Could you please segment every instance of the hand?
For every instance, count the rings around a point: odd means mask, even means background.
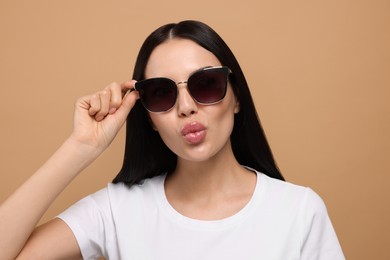
[[[129,92],[129,90],[134,88],[135,81],[128,81],[119,85],[118,83],[112,83],[103,90],[91,95],[82,97],[77,101],[75,110],[74,121],[74,128],[71,138],[80,144],[86,145],[94,149],[98,152],[101,152],[108,147],[126,120],[127,116],[133,107],[139,96],[137,91],[133,91]]]

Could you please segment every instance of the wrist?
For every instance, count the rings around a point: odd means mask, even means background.
[[[79,159],[83,158],[86,160],[93,160],[97,158],[104,150],[98,146],[83,142],[82,142],[78,140],[72,135],[62,144],[64,148],[69,151],[69,154],[73,154],[77,156]]]

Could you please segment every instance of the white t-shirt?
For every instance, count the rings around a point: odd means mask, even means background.
[[[142,185],[135,185],[129,188],[122,184],[110,184],[105,188],[83,199],[58,216],[69,225],[77,240],[84,259],[95,259],[99,256],[104,256],[108,259],[135,259],[182,260],[191,259],[196,260],[263,259],[267,260],[280,259],[284,260],[295,259],[315,259],[332,260],[345,259],[323,202],[319,196],[310,189],[274,179],[257,172],[257,182],[254,194],[246,206],[233,216],[221,220],[207,221],[192,219],[182,215],[170,205],[165,195],[164,186],[165,175],[145,180]]]

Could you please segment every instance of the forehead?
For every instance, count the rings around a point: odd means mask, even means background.
[[[191,40],[174,38],[161,44],[154,49],[148,61],[145,71],[145,78],[158,77],[169,77],[173,79],[182,79],[198,69],[208,66],[219,66],[221,64],[214,54],[199,45]]]

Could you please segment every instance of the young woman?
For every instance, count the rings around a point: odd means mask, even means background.
[[[95,259],[100,256],[112,259],[345,259],[323,202],[312,190],[285,182],[276,165],[261,126],[244,76],[236,59],[224,41],[207,25],[194,21],[184,21],[180,23],[162,26],[151,34],[143,44],[135,65],[133,80],[121,84],[113,83],[100,92],[78,99],[75,111],[73,132],[60,148],[41,168],[0,206],[0,232],[8,235],[0,237],[0,259],[76,259]],[[108,147],[127,118],[125,158],[121,171],[107,187],[83,199],[49,222],[37,228],[36,224],[56,197],[76,176]]]

